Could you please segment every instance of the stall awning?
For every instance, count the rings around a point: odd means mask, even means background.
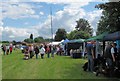
[[[71,40],[67,43],[73,43],[78,42],[76,43],[81,43],[85,41],[85,39],[73,39],[75,40]]]
[[[52,42],[50,43],[48,44],[50,45],[58,45],[62,42]]]
[[[88,39],[85,40],[88,41],[97,40],[102,41],[105,36],[108,35],[108,32],[105,32],[101,34],[90,38]]]
[[[106,41],[111,41],[120,40],[120,31],[119,31],[112,33],[105,36],[104,39]]]
[[[61,44],[65,44],[70,41],[68,39],[64,39],[66,40],[61,41]]]

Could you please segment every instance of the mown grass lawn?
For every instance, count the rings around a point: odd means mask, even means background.
[[[35,59],[35,56],[33,59],[27,60],[23,60],[23,55],[20,50],[16,50],[18,51],[13,51],[13,54],[2,56],[2,79],[105,79],[105,77],[100,76],[96,77],[95,74],[88,72],[84,72],[82,68],[82,67],[86,60],[82,59],[73,59],[68,56],[57,56],[57,55],[53,58],[47,58],[46,55],[44,59]]]

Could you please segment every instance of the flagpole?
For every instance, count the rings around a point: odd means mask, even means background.
[[[52,25],[53,27],[52,18],[52,5],[51,4],[50,9],[51,21],[51,30],[52,40],[52,42],[54,38],[53,35],[53,29]]]

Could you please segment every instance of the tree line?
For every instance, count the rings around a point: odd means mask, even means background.
[[[39,36],[35,38],[33,38],[33,34],[30,34],[30,37],[25,39],[24,38],[24,42],[31,43],[38,43],[45,42],[49,42],[53,39],[45,39],[41,36]]]
[[[55,41],[60,41],[67,38],[68,39],[70,40],[75,39],[80,39],[78,38],[86,39],[92,36],[92,29],[88,21],[84,19],[82,19],[80,18],[77,22],[76,20],[77,25],[75,26],[75,30],[74,30],[69,33],[68,34],[64,28],[59,28],[56,32],[55,36],[53,40]],[[38,42],[36,43],[44,42],[48,42],[52,41],[52,39],[44,39],[44,38],[40,36],[33,39],[33,34],[31,34],[29,38],[25,39],[24,41],[29,43]]]

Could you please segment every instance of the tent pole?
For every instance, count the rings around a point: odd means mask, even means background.
[[[96,56],[95,54],[96,58],[98,57],[98,52],[99,46],[98,48],[99,44],[99,41],[96,41],[96,54],[95,52]]]
[[[105,50],[104,52],[105,48],[105,41],[103,41],[103,56],[105,52]]]
[[[85,54],[85,42],[83,42],[83,53],[82,55],[84,58]]]

